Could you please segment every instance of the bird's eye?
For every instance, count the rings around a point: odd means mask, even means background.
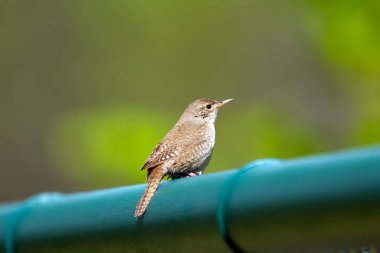
[[[207,105],[206,106],[207,109],[211,109],[211,104],[209,104]]]

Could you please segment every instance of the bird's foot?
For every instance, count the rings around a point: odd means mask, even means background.
[[[192,177],[197,176],[197,174],[192,172],[191,172],[187,174],[187,177]]]
[[[175,174],[167,176],[173,180],[183,178],[187,178],[191,177],[200,176],[202,173],[202,171],[198,171],[200,172],[195,172],[183,173]]]
[[[199,176],[203,173],[200,171],[198,172],[192,172],[188,173],[186,177],[192,177]]]

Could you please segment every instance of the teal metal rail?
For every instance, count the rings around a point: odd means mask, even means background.
[[[64,195],[53,193],[39,195],[25,201],[0,205],[0,250],[7,253],[20,252],[209,252],[341,252],[348,248],[378,247],[380,243],[380,145],[366,148],[283,161],[263,160],[251,163],[240,169],[197,177],[164,182],[159,188],[142,219],[133,218],[134,208],[144,189],[144,185]]]

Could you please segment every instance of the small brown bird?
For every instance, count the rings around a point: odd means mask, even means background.
[[[214,125],[218,110],[223,106],[234,99],[230,99],[219,101],[208,99],[199,99],[190,104],[186,109],[176,124],[155,148],[146,161],[141,170],[148,169],[147,182],[147,188],[136,206],[135,217],[141,216],[145,211],[160,182],[163,177],[167,176],[172,179],[186,177],[199,176],[207,166],[211,158],[215,141],[215,130]]]

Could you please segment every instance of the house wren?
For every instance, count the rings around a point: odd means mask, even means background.
[[[215,132],[214,123],[219,109],[226,104],[232,101],[233,99],[218,101],[210,99],[199,99],[190,104],[186,109],[176,124],[155,148],[146,161],[141,170],[147,169],[147,188],[136,206],[135,217],[141,216],[145,211],[159,184],[162,178],[166,176],[172,179],[187,177],[197,176],[201,175],[211,158],[215,141]]]

